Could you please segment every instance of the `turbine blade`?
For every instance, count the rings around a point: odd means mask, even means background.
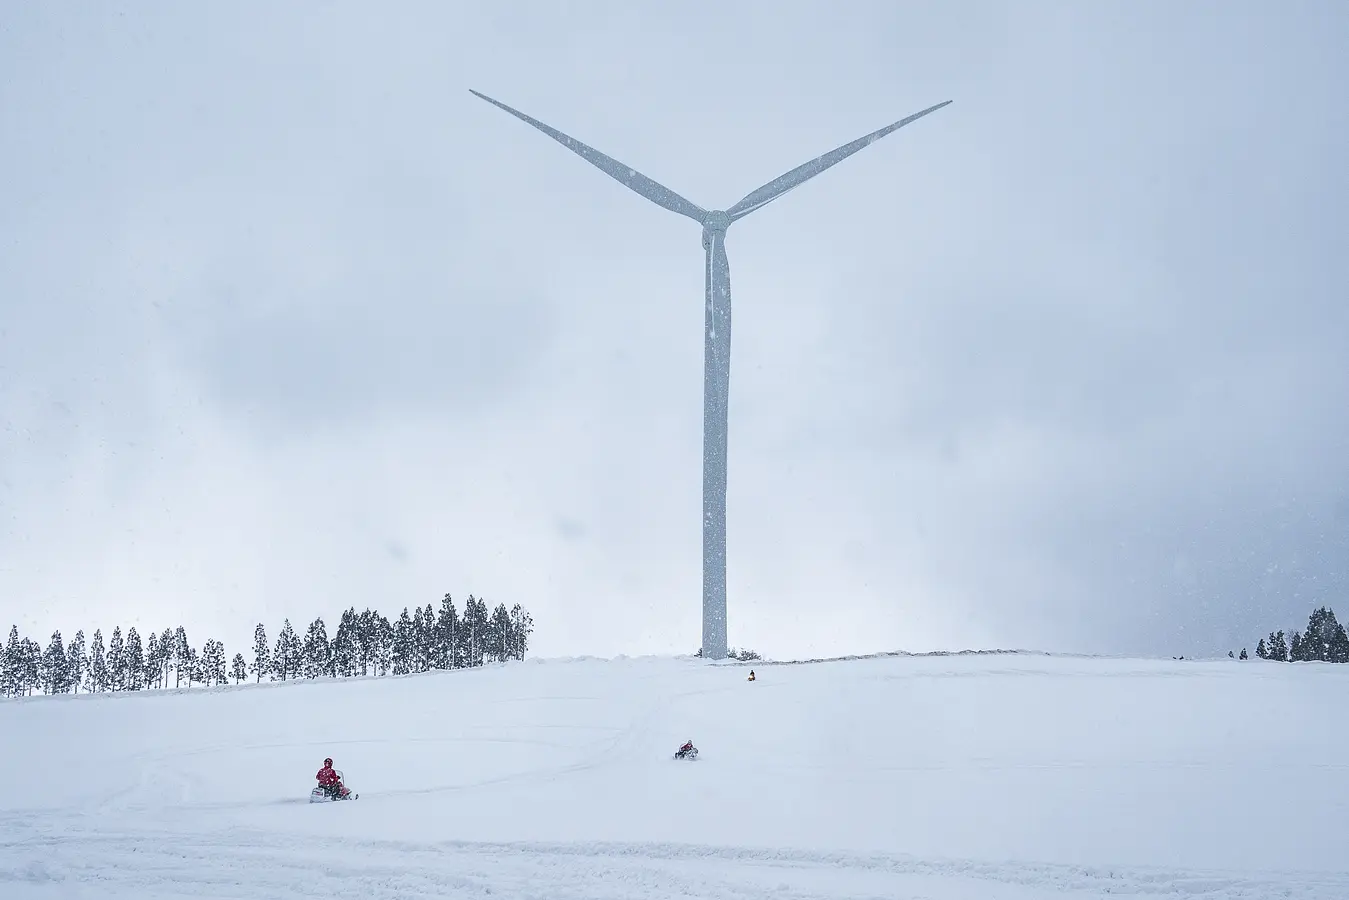
[[[666,187],[643,175],[634,169],[531,117],[475,90],[469,89],[472,94],[531,125],[554,139],[618,181],[645,198],[669,210],[688,217],[701,223],[707,214],[705,210]]]
[[[816,158],[782,175],[752,192],[726,211],[734,221],[758,209],[890,133],[953,102],[948,100],[914,114]]]

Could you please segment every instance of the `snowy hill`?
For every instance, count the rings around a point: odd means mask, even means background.
[[[803,665],[756,665],[757,682],[746,682],[747,666],[678,659],[536,661],[429,675],[154,693],[38,698],[0,702],[0,898],[73,898],[503,897],[594,898],[1005,898],[1076,897],[1349,898],[1349,666],[1222,661],[1139,661],[1012,655],[877,658]],[[345,804],[308,804],[315,771],[329,753],[361,798]],[[697,763],[672,762],[671,751],[691,736],[703,753]]]

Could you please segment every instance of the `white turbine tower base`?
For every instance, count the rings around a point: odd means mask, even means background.
[[[706,256],[703,491],[703,606],[701,651],[704,657],[722,660],[727,654],[726,588],[726,510],[731,306],[729,264],[725,248],[725,233],[732,223],[765,205],[888,134],[953,102],[945,101],[900,120],[812,160],[763,185],[726,210],[706,210],[633,169],[523,113],[471,89],[471,93],[540,130],[638,194],[671,211],[692,219],[703,227],[702,241]]]

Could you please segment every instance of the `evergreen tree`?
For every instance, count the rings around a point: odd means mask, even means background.
[[[512,657],[511,648],[513,643],[512,630],[512,622],[510,614],[503,603],[499,603],[493,612],[489,624],[489,654],[496,662],[503,662]]]
[[[201,663],[203,683],[208,686],[227,683],[227,658],[222,642],[210,638],[203,647]]]
[[[337,632],[332,641],[330,649],[330,660],[334,674],[339,677],[350,677],[354,674],[357,652],[355,635],[356,619],[354,608],[350,608],[341,614]]]
[[[126,663],[123,639],[120,626],[115,626],[109,644],[107,656],[108,673],[111,690],[116,691],[124,690],[126,683]]]
[[[1269,658],[1273,660],[1285,662],[1289,660],[1289,650],[1285,638],[1284,632],[1280,630],[1276,633],[1271,633],[1269,647]]]
[[[124,651],[126,673],[125,690],[139,690],[143,685],[143,680],[145,665],[141,640],[136,628],[133,626],[128,629]]]
[[[394,642],[394,628],[387,618],[381,615],[377,615],[373,624],[374,638],[374,657],[372,663],[377,674],[381,676],[388,674],[392,666]]]
[[[174,661],[176,641],[174,631],[170,628],[165,628],[159,638],[159,651],[158,662],[161,672],[159,680],[162,687],[168,688],[169,670]]]
[[[201,661],[197,650],[188,644],[186,652],[180,660],[178,665],[187,682],[187,688],[191,688],[194,682],[202,680]]]
[[[392,674],[397,675],[403,675],[411,671],[414,652],[414,645],[413,622],[405,606],[394,628],[392,655]]]
[[[17,626],[12,626],[7,643],[5,647],[3,667],[0,671],[0,692],[8,696],[20,696],[21,690],[23,663],[22,658],[22,649]]]
[[[58,630],[53,633],[47,649],[41,659],[41,676],[44,692],[50,694],[64,693],[67,688],[68,678],[67,663],[63,638]]]
[[[80,686],[84,679],[85,671],[84,659],[85,655],[85,639],[83,630],[78,630],[75,637],[68,645],[66,651],[66,667],[69,678],[69,684],[72,691],[78,693]]]
[[[1269,653],[1267,649],[1266,643],[1264,638],[1260,638],[1257,644],[1256,654],[1259,659],[1269,659]]]
[[[428,603],[422,610],[423,629],[419,647],[423,671],[429,671],[436,668],[440,654],[436,615],[432,604]]]
[[[512,608],[510,616],[511,620],[511,633],[510,648],[511,658],[523,661],[526,655],[529,638],[534,629],[532,616],[517,602]]]
[[[450,594],[446,593],[443,598],[436,626],[437,666],[446,669],[457,668],[460,664],[458,658],[458,646],[459,618]]]
[[[283,681],[293,677],[299,673],[302,662],[303,645],[294,631],[289,619],[285,618],[281,632],[278,637],[273,655],[273,668]]]
[[[1334,663],[1344,663],[1349,662],[1349,637],[1342,623],[1338,622],[1332,609],[1323,606],[1320,611],[1322,615],[1319,624],[1319,630],[1325,645],[1325,660]]]
[[[358,648],[358,662],[362,676],[368,675],[374,663],[378,639],[378,632],[377,615],[368,608],[358,616],[356,633]]]
[[[429,651],[434,624],[434,620],[428,621],[421,607],[415,607],[412,619],[411,642],[412,646],[411,659],[411,666],[413,672],[425,672],[429,667]]]
[[[464,665],[469,666],[482,666],[484,659],[485,643],[490,622],[486,602],[470,594],[466,602],[462,624],[462,635],[464,650]]]
[[[1243,648],[1239,656],[1239,660],[1247,660],[1248,658],[1247,649]]]
[[[143,683],[147,689],[163,687],[162,683],[159,656],[160,655],[159,636],[151,630],[147,640],[143,670]]]
[[[25,637],[21,643],[22,667],[22,675],[25,692],[29,695],[41,686],[42,648],[37,642]]]
[[[1299,631],[1295,630],[1291,633],[1290,646],[1289,661],[1295,662],[1306,661],[1305,651],[1303,637]]]
[[[324,621],[320,616],[309,625],[303,648],[303,673],[308,679],[332,674],[331,648],[328,640]]]
[[[231,673],[236,684],[241,683],[243,679],[247,677],[248,673],[248,667],[245,659],[241,653],[236,653],[233,659]]]
[[[256,683],[260,683],[262,677],[270,671],[271,667],[268,641],[263,623],[258,623],[255,629],[253,655],[253,661],[249,669],[256,677]]]
[[[103,637],[100,630],[96,629],[90,646],[87,668],[89,675],[89,689],[94,692],[101,692],[109,689],[110,681],[107,663],[105,654]]]
[[[173,660],[175,672],[174,683],[175,688],[179,688],[185,676],[190,689],[192,684],[197,657],[197,653],[190,643],[184,626],[180,625],[173,632]]]

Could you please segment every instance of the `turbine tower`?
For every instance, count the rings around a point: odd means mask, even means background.
[[[725,248],[726,231],[732,223],[760,208],[888,134],[953,102],[948,100],[914,114],[813,159],[758,188],[726,210],[706,210],[632,168],[531,117],[470,88],[471,93],[540,130],[639,195],[671,211],[690,218],[702,226],[702,243],[706,254],[703,476],[703,577],[702,656],[719,660],[727,656],[726,601],[726,506],[731,317],[729,264]]]

